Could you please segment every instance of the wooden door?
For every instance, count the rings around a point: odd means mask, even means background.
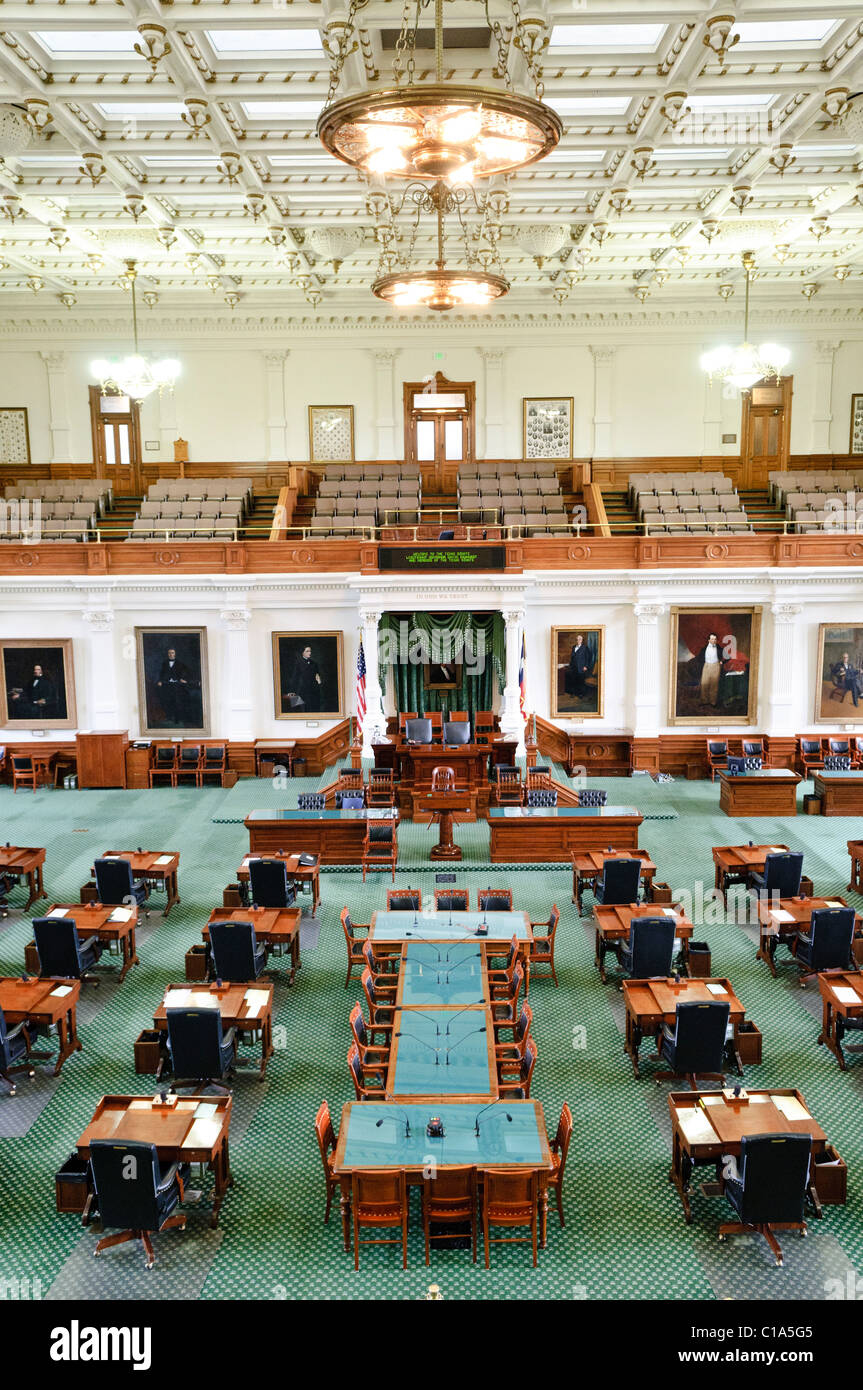
[[[793,389],[793,377],[782,377],[778,383],[772,380],[759,382],[744,394],[741,430],[741,475],[743,488],[761,488],[767,486],[769,472],[787,470],[790,446],[791,406]]]
[[[473,459],[475,399],[475,383],[453,383],[439,374],[425,382],[404,383],[405,461],[421,465],[423,495],[455,494],[460,464]]]
[[[140,403],[127,396],[104,394],[98,386],[90,386],[89,393],[94,462],[96,466],[97,477],[111,479],[115,494],[139,495],[141,491]]]

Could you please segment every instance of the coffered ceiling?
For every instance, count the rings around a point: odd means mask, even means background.
[[[65,304],[74,316],[121,303],[123,259],[139,261],[138,292],[160,315],[228,305],[240,312],[307,309],[310,297],[322,314],[368,307],[379,255],[364,179],[324,151],[314,131],[328,88],[327,25],[346,11],[335,3],[228,0],[0,0],[0,102],[26,108],[43,130],[0,166],[0,313]],[[545,21],[545,99],[561,116],[565,135],[550,157],[509,179],[500,242],[502,265],[512,284],[508,307],[561,307],[564,312],[605,304],[658,307],[742,293],[741,252],[754,250],[764,299],[860,304],[863,272],[863,100],[845,101],[863,87],[863,21],[859,1],[742,0],[735,6],[688,0],[521,0],[523,15]],[[494,85],[498,55],[481,0],[446,0],[445,78]],[[370,0],[357,12],[358,46],[347,62],[341,92],[389,84],[402,7],[396,0]],[[415,269],[433,258],[432,221],[421,223],[412,254]],[[722,14],[735,18],[726,54],[714,51]],[[417,79],[433,78],[432,53],[417,49]],[[489,0],[491,18],[510,19],[509,3]],[[447,258],[459,262],[454,237]]]

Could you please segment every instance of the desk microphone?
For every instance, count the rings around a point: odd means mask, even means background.
[[[481,953],[477,952],[472,952],[454,963],[456,964],[449,964],[443,967],[439,974],[448,975],[471,960],[480,958]],[[449,961],[449,957],[446,957],[447,961]]]
[[[471,1031],[465,1034],[450,1046],[444,1049],[446,1054],[446,1061],[445,1065],[449,1066],[449,1054],[468,1038],[481,1034],[485,1034],[487,1030],[486,1026],[484,1025],[479,1028]]]
[[[445,1035],[450,1037],[451,1025],[454,1021],[465,1012],[477,1007],[472,1004],[463,1007],[448,1020]],[[481,1005],[485,1005],[487,1002],[483,997],[476,1002]]]
[[[400,1110],[396,1112],[404,1120],[405,1128],[405,1138],[410,1138],[411,1132],[408,1112]],[[376,1123],[375,1127],[380,1128],[383,1124],[386,1116],[382,1116]],[[387,1095],[386,1100],[392,1100],[391,1096]]]
[[[476,1138],[480,1136],[479,1118],[482,1114],[500,1104],[501,1098],[499,1097],[478,1111],[475,1117],[475,1131]],[[507,1122],[512,1123],[512,1114],[509,1112],[503,1112],[506,1118]]]
[[[440,1030],[438,1020],[433,1016],[418,1010],[410,1009],[410,1013],[411,1017],[424,1017],[435,1024],[435,1035],[440,1037]],[[398,1012],[407,1011],[406,1005],[395,1005],[392,1012]]]
[[[439,1065],[439,1053],[441,1049],[434,1046],[426,1040],[422,1038],[419,1035],[402,1030],[395,1033],[396,1038],[408,1037],[416,1041],[435,1053],[435,1066]]]

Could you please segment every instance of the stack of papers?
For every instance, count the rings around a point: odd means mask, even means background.
[[[116,907],[112,912],[108,920],[112,922],[128,922],[134,915],[132,909],[121,907]]]
[[[173,855],[160,855],[155,861],[155,865],[160,866],[165,866],[170,864],[173,859]]]
[[[250,989],[245,992],[245,998],[247,1007],[246,1014],[247,1018],[257,1018],[267,1003],[270,995],[267,991]]]
[[[714,982],[710,982],[706,986],[709,992],[715,995],[725,995],[727,992],[722,985]]]
[[[841,908],[845,906],[841,901],[837,900],[825,900],[826,906],[830,908]]]
[[[848,1005],[860,1005],[863,1001],[853,988],[845,986],[839,986],[833,990],[839,1002]]]
[[[778,909],[771,911],[770,916],[773,922],[777,924],[789,924],[794,922],[794,915],[785,909]]]
[[[64,907],[56,907],[47,914],[49,918],[61,918],[68,915],[68,909]]]
[[[59,985],[51,991],[51,996],[56,997],[64,997],[72,992],[72,986],[66,985]]]
[[[685,1139],[690,1145],[709,1144],[716,1144],[717,1136],[706,1114],[695,1107],[678,1111],[680,1127]]]
[[[777,1109],[790,1121],[806,1120],[810,1118],[809,1113],[795,1096],[783,1096],[774,1094],[771,1098]]]

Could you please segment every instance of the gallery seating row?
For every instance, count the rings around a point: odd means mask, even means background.
[[[151,501],[169,500],[176,501],[219,501],[236,502],[243,508],[251,505],[253,494],[253,479],[249,477],[230,477],[169,480],[163,479],[151,484],[146,497]]]
[[[785,498],[786,516],[796,532],[801,534],[828,529],[833,530],[852,530],[863,529],[863,491],[857,492],[850,490],[846,493],[832,492],[828,494],[812,493],[788,493]]]
[[[780,506],[786,506],[789,494],[812,494],[822,498],[833,493],[843,493],[850,490],[863,491],[863,470],[790,470],[786,471],[771,471],[768,476],[771,499]]]
[[[98,515],[104,513],[113,502],[113,489],[111,481],[102,479],[71,479],[53,482],[46,480],[35,483],[20,481],[7,485],[3,493],[7,501],[24,499],[34,501],[71,504],[85,502],[92,503],[91,509]]]

